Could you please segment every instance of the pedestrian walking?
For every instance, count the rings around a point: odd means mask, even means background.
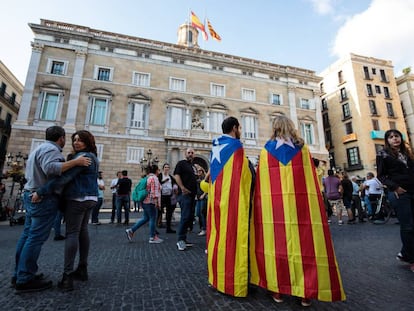
[[[164,242],[156,233],[156,222],[158,210],[160,209],[161,203],[161,189],[160,184],[158,179],[159,169],[157,165],[153,164],[148,167],[148,173],[147,184],[146,188],[148,193],[143,202],[142,203],[144,213],[142,218],[137,221],[132,227],[126,230],[126,235],[129,241],[132,241],[134,234],[140,227],[149,222],[149,229],[150,233],[149,242],[151,244],[158,244]]]

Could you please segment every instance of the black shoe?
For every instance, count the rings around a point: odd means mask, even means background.
[[[65,240],[66,238],[67,237],[60,235],[58,235],[54,237],[54,241],[56,241]]]
[[[64,291],[72,291],[74,288],[73,284],[73,280],[70,274],[68,274],[64,273],[60,282],[58,282],[58,288]]]
[[[129,225],[129,221],[125,221],[123,224],[128,226]]]
[[[51,288],[53,284],[52,281],[40,280],[33,279],[28,282],[24,283],[16,283],[16,293],[18,294],[22,293],[35,292],[45,290]]]
[[[195,244],[191,242],[190,242],[186,240],[185,239],[186,247],[191,247]]]
[[[43,273],[40,273],[35,275],[34,280],[43,280],[45,277]],[[14,288],[16,287],[16,283],[17,279],[14,275],[11,279],[11,287]]]
[[[347,224],[355,224],[356,222],[355,217],[354,219],[349,220],[348,219]]]
[[[176,233],[176,230],[174,230],[170,228],[168,229],[166,229],[166,233]]]
[[[81,266],[80,264],[76,270],[71,273],[70,274],[70,275],[73,280],[86,281],[88,280],[88,276],[87,267],[85,266]]]

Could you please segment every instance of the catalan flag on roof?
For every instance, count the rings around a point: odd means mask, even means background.
[[[195,13],[191,11],[191,25],[196,28],[202,31],[203,38],[206,42],[208,40],[208,36],[206,30],[205,32],[205,27],[203,23],[202,24],[200,20]]]
[[[252,176],[244,150],[240,140],[227,135],[223,135],[213,141],[210,170],[210,181],[208,195],[207,229],[208,279],[210,284],[220,292],[237,297],[245,297],[248,292],[248,260],[249,216]]]
[[[273,140],[269,140],[261,151],[255,185],[254,203],[251,220],[250,233],[250,251],[251,277],[250,282],[273,292],[311,299],[317,299],[323,301],[334,301],[345,300],[345,295],[335,254],[323,201],[311,155],[306,145],[302,146],[295,145],[291,142]]]
[[[210,34],[213,39],[220,42],[221,41],[221,37],[219,35],[214,29],[211,24],[211,23],[207,18],[207,24],[209,31]]]

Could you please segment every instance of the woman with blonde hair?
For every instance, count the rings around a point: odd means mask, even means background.
[[[333,301],[346,300],[332,242],[323,201],[312,157],[302,138],[298,134],[292,121],[284,116],[277,116],[273,123],[273,132],[270,139],[261,151],[255,186],[254,203],[251,220],[250,243],[251,283],[271,291],[275,302],[283,302],[282,294],[300,297],[302,306],[311,306],[310,300]]]

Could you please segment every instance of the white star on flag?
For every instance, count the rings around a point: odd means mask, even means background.
[[[212,157],[211,162],[215,161],[213,160],[216,159],[217,159],[218,162],[221,163],[221,159],[220,156],[221,150],[227,146],[229,144],[218,145],[218,140],[217,141],[216,139],[215,144],[217,144],[217,145],[213,146],[212,151]]]
[[[276,150],[280,147],[285,144],[289,146],[294,149],[295,147],[292,141],[291,140],[291,139],[286,140],[283,138],[276,138],[277,143],[275,149]]]

